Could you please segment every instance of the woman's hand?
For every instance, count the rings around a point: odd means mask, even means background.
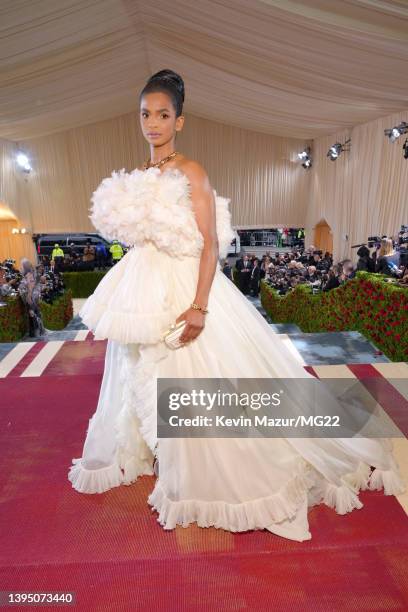
[[[205,314],[196,309],[190,308],[181,313],[176,320],[176,324],[177,323],[182,320],[186,320],[186,325],[184,330],[180,337],[180,342],[184,344],[189,342],[195,339],[202,331],[205,325]]]

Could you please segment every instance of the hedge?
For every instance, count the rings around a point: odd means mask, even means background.
[[[19,296],[15,297],[2,297],[1,300],[7,306],[0,306],[0,342],[15,342],[22,338],[28,331],[28,321],[26,317],[24,304]]]
[[[71,289],[65,289],[64,293],[56,299],[50,304],[43,302],[40,303],[41,312],[44,326],[50,330],[63,330],[73,317],[73,305],[72,298],[73,298]]]
[[[29,330],[29,323],[25,308],[20,296],[13,297],[3,297],[2,300],[7,305],[0,307],[0,342],[18,342]],[[40,308],[45,328],[52,330],[63,330],[73,317],[73,311],[72,292],[69,288],[51,304],[44,302],[40,302]]]
[[[71,289],[73,298],[87,298],[92,294],[103,277],[108,272],[104,271],[85,271],[81,272],[63,272],[63,279],[65,287]]]
[[[299,285],[284,296],[280,296],[277,291],[262,280],[260,294],[262,306],[274,323],[294,323],[304,332],[347,331],[358,331],[371,341],[392,361],[408,361],[408,289],[384,282],[384,275],[374,274],[358,271],[355,277],[338,287],[327,292],[322,292],[313,295],[310,285]]]

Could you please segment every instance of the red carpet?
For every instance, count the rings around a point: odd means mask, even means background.
[[[1,406],[0,421],[2,459],[0,468],[1,590],[26,591],[72,591],[76,593],[75,609],[87,611],[98,610],[268,610],[291,611],[406,610],[408,606],[408,524],[405,512],[394,497],[385,497],[382,492],[361,492],[362,508],[342,517],[323,505],[312,509],[309,515],[312,540],[304,543],[291,542],[264,531],[235,534],[215,529],[181,528],[165,533],[145,500],[153,487],[154,477],[143,477],[129,487],[120,487],[99,495],[81,495],[71,488],[66,475],[72,458],[80,455],[88,420],[96,407],[103,368],[104,342],[66,342],[40,377],[16,379],[16,370],[0,381]]]

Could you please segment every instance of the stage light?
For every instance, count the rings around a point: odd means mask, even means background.
[[[302,162],[302,167],[307,168],[305,169],[312,167],[311,149],[310,147],[306,147],[301,153],[298,153],[298,158],[303,161]]]
[[[384,130],[384,134],[389,137],[389,138],[392,143],[396,141],[400,136],[408,132],[408,123],[404,122],[402,122],[397,126],[392,127],[394,128],[386,129]]]
[[[336,160],[340,154],[341,152],[342,147],[341,143],[335,143],[329,150],[327,154],[327,156],[329,156],[331,160]]]
[[[342,144],[338,142],[331,146],[328,152],[327,153],[327,157],[329,157],[331,161],[333,161],[337,160],[340,155],[343,151],[349,151],[350,149],[351,148],[346,146],[351,144],[351,139],[349,139],[343,144]]]
[[[32,169],[28,158],[26,154],[22,152],[19,152],[16,157],[16,160],[19,166],[26,172],[30,172]]]
[[[12,228],[11,233],[17,235],[15,234],[20,234],[24,235],[29,233],[29,231],[27,228],[23,227],[24,228]]]

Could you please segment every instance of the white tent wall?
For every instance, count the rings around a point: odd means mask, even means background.
[[[408,224],[408,160],[404,159],[402,145],[406,137],[402,136],[393,144],[384,134],[384,129],[397,125],[402,121],[408,122],[408,111],[395,114],[359,125],[350,130],[338,132],[328,137],[322,137],[315,140],[313,146],[313,158],[312,179],[306,223],[307,246],[313,242],[313,228],[322,219],[326,219],[333,232],[333,249],[335,261],[348,257],[356,262],[356,249],[351,249],[351,245],[366,242],[368,237],[385,234],[392,236],[398,233],[401,224]],[[328,149],[336,142],[343,143],[351,137],[351,151],[342,153],[334,163],[327,156]]]
[[[305,217],[311,175],[304,170],[296,159],[298,152],[304,147],[305,141],[261,134],[196,117],[186,114],[185,126],[176,143],[177,148],[187,156],[199,160],[206,168],[213,186],[217,192],[230,198],[234,225],[282,225],[303,226]],[[34,232],[93,231],[88,218],[91,194],[101,179],[115,170],[125,168],[129,171],[140,166],[150,153],[140,131],[138,113],[134,112],[113,119],[18,143],[31,159],[33,171],[26,184],[24,197],[33,213],[33,228]]]
[[[307,247],[313,242],[314,226],[324,218],[333,231],[333,251],[335,261],[350,256],[355,260],[355,250],[350,248],[352,244],[363,242],[371,235],[397,233],[400,224],[408,222],[408,160],[404,159],[402,149],[403,137],[393,144],[384,135],[384,129],[408,120],[408,112],[396,114],[316,139],[313,143],[313,168],[307,172],[295,158],[308,141],[262,134],[187,115],[184,131],[177,137],[177,147],[186,155],[199,160],[204,165],[217,192],[230,198],[233,224],[237,226],[265,227],[278,225],[305,226]],[[15,154],[16,144],[1,148],[3,171],[2,197],[22,221],[31,227],[32,232],[93,231],[88,218],[91,194],[101,179],[115,169],[139,167],[148,155],[148,149],[140,133],[138,114],[134,112],[105,121],[18,143],[29,156],[33,167],[32,175],[17,180],[18,188],[12,187],[17,174],[9,157]],[[342,153],[334,163],[327,158],[327,151],[334,142],[344,143],[351,136],[351,151]]]

